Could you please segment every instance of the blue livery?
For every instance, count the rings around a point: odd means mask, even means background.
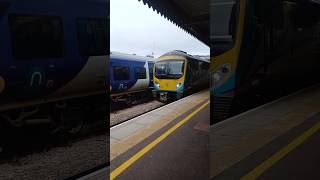
[[[37,124],[44,123],[50,124],[51,131],[69,130],[75,127],[80,127],[85,119],[85,113],[90,114],[93,109],[105,107],[106,102],[100,97],[105,97],[105,93],[107,77],[109,42],[109,0],[103,0],[19,0],[0,0],[0,126],[4,122],[15,127],[24,127],[29,124],[35,124],[34,119],[38,119]]]
[[[152,58],[134,55],[125,54],[123,53],[113,52],[110,54],[109,75],[110,85],[111,97],[113,101],[128,100],[128,95],[133,95],[137,93],[148,91],[151,88],[153,88],[153,71],[152,71],[154,63],[154,59]]]
[[[0,111],[9,108],[8,104],[15,108],[22,106],[22,101],[32,101],[27,104],[32,104],[39,100],[50,101],[56,99],[63,99],[69,96],[82,96],[85,94],[103,93],[105,85],[103,81],[93,84],[98,79],[106,78],[108,39],[107,26],[107,14],[105,5],[107,1],[85,0],[52,0],[48,1],[36,0],[20,1],[22,0],[1,0],[0,5],[0,106]],[[71,11],[69,7],[73,7]],[[96,71],[92,70],[96,67]],[[82,77],[90,75],[85,78]]]

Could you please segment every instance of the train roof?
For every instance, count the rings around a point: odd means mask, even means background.
[[[159,58],[165,56],[173,56],[171,55],[180,56],[187,57],[197,60],[207,62],[209,63],[210,61],[210,59],[204,58],[202,58],[202,56],[195,55],[191,55],[186,52],[179,50],[173,50],[175,51],[171,51],[166,53],[159,57]]]
[[[153,61],[151,62],[155,61],[155,58],[154,58],[143,56],[132,54],[128,54],[119,52],[111,51],[110,54],[111,59],[113,57],[114,57],[127,60],[132,61]]]

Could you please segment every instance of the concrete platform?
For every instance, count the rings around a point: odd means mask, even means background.
[[[210,127],[210,179],[286,179],[294,177],[290,174],[297,174],[297,169],[300,169],[299,174],[301,178],[306,177],[313,177],[309,170],[304,170],[303,166],[313,169],[319,169],[319,164],[305,162],[307,165],[300,165],[301,159],[316,159],[320,160],[320,153],[309,153],[320,148],[320,144],[313,138],[319,137],[320,121],[320,85],[316,85],[293,94],[231,118]],[[317,176],[316,171],[313,175]]]
[[[205,179],[209,179],[209,169],[209,122],[210,118],[209,95],[209,91],[203,91],[176,102],[170,104],[165,107],[146,114],[140,117],[136,118],[125,124],[116,127],[116,129],[111,129],[111,135],[114,140],[110,146],[112,159],[110,168],[111,174],[111,179]]]
[[[109,172],[109,167],[105,167],[105,168],[100,169],[94,172],[89,174],[77,179],[78,180],[104,180],[108,179],[110,171]]]
[[[160,129],[167,125],[180,116],[187,112],[201,103],[209,99],[209,91],[205,90],[169,104],[159,108],[137,117],[119,125],[115,126],[110,129],[110,157],[111,161],[118,156],[127,151],[131,148],[139,143]]]

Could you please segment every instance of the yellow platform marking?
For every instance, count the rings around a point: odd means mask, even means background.
[[[320,122],[319,122],[312,127],[299,136],[286,146],[281,149],[273,155],[268,159],[255,168],[247,174],[240,179],[242,180],[248,180],[255,179],[258,177],[268,169],[273,166],[273,165],[284,157],[291,151],[300,145],[315,133],[320,129]]]
[[[196,110],[190,114],[182,120],[176,124],[164,133],[137,153],[134,155],[129,159],[114,170],[112,171],[110,175],[110,179],[112,180],[114,179],[129,167],[136,161],[158,144],[166,138],[171,134],[177,129],[184,124],[200,111],[207,106],[210,102],[211,101],[208,101],[202,105]]]
[[[234,117],[210,128],[210,142],[214,142],[220,146],[210,150],[210,161],[212,165],[210,168],[210,178],[214,177],[241,161],[251,154],[286,132],[302,123],[307,119],[310,118],[319,112],[320,100],[319,102],[320,94],[320,84],[298,91],[292,94],[249,111]],[[229,145],[225,145],[223,141],[228,141]],[[242,136],[238,136],[240,132]]]

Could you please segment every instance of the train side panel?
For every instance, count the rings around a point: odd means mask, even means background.
[[[105,8],[101,8],[101,2],[95,2],[86,0],[76,1],[73,0],[66,2],[59,0],[57,1],[45,2],[38,0],[30,1],[13,1],[0,2],[2,8],[0,16],[0,55],[1,62],[0,66],[1,86],[2,86],[0,94],[1,103],[0,110],[3,110],[22,107],[26,105],[38,104],[71,98],[104,93],[106,75],[107,55],[107,29],[106,24],[107,20],[106,15]],[[101,40],[102,42],[88,41],[88,37],[93,36],[83,29],[87,27],[91,29]],[[90,44],[95,44],[97,48],[90,52],[84,48],[80,48],[85,44],[90,48]],[[69,3],[83,4],[84,5],[74,6],[73,12],[63,7],[70,7]],[[99,26],[100,30],[92,28],[95,25]]]
[[[150,88],[150,84],[153,84],[151,80],[152,74],[149,70],[153,67],[148,67],[154,63],[147,61],[149,60],[133,55],[118,56],[111,54],[110,66],[109,71],[111,90],[111,96],[114,101],[123,100],[129,101],[128,96],[130,96],[130,98],[134,97],[136,93],[147,92]]]
[[[104,118],[105,114],[100,112],[106,111],[105,94],[108,59],[108,13],[106,9],[107,0],[96,1],[88,0],[72,0],[68,1],[58,0],[43,1],[39,0],[22,1],[16,0],[6,0],[0,2],[0,117],[0,126],[23,128],[35,125],[45,125],[49,133],[75,133],[81,130],[84,124]],[[93,114],[99,117],[102,113],[104,117],[93,118]],[[69,7],[73,7],[71,11]]]
[[[320,68],[315,51],[319,42],[318,35],[320,31],[319,24],[320,17],[315,17],[316,12],[320,10],[320,6],[306,1],[293,3],[284,1],[252,0],[229,0],[234,2],[228,5],[224,5],[217,3],[213,4],[216,14],[212,17],[213,23],[217,23],[214,27],[218,27],[213,33],[212,45],[211,75],[212,117],[211,123],[220,121],[255,106],[316,82],[316,75]],[[223,25],[222,19],[227,23]],[[308,67],[313,66],[312,70]],[[310,15],[313,11],[314,15]]]

